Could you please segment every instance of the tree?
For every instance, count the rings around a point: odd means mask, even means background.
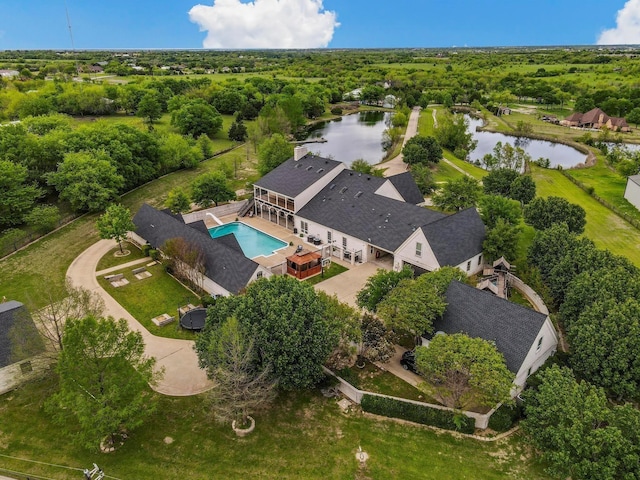
[[[101,318],[104,312],[104,302],[99,294],[78,286],[74,286],[67,277],[63,288],[49,287],[42,293],[46,298],[47,303],[43,308],[30,308],[32,317],[38,325],[38,329],[46,342],[51,347],[46,350],[57,356],[63,349],[63,336],[65,324],[69,321],[78,320],[88,317]]]
[[[161,378],[162,372],[154,372],[155,359],[144,356],[144,344],[141,332],[130,332],[125,319],[117,321],[111,318],[97,318],[89,316],[82,319],[67,321],[63,336],[63,347],[56,369],[59,376],[59,391],[47,402],[47,409],[58,422],[68,426],[70,417],[76,419],[79,429],[74,429],[74,438],[86,448],[96,448],[105,437],[115,446],[115,436],[124,431],[130,431],[139,426],[155,410],[156,401],[147,388],[149,384],[153,385]]]
[[[444,211],[458,211],[475,206],[480,198],[481,188],[478,181],[468,176],[464,176],[459,179],[450,181],[440,190],[435,193],[432,198],[434,205]]]
[[[414,180],[420,191],[423,195],[427,195],[433,192],[433,191],[437,187],[431,171],[428,166],[417,164],[412,166],[410,172]]]
[[[637,478],[640,474],[640,445],[637,427],[640,423],[640,412],[628,406],[609,408],[603,391],[585,381],[577,382],[571,370],[554,365],[549,368],[542,369],[536,374],[540,383],[537,389],[530,389],[523,392],[525,419],[520,422],[526,436],[526,440],[542,453],[541,457],[549,466],[546,471],[558,478],[593,479]]]
[[[113,204],[108,207],[103,215],[99,217],[96,223],[97,228],[102,239],[114,239],[118,244],[121,252],[123,254],[122,241],[126,239],[129,231],[133,231],[136,227],[132,220],[130,210],[123,206],[118,204]]]
[[[195,168],[204,158],[201,148],[197,146],[192,146],[186,138],[178,134],[169,133],[162,136],[159,149],[160,169],[161,173],[169,172],[181,168]]]
[[[381,321],[376,317],[366,312],[361,319],[361,344],[359,350],[359,355],[371,362],[386,362],[390,360],[395,353],[394,340],[393,332]]]
[[[293,145],[288,142],[281,134],[273,134],[270,138],[263,141],[258,147],[258,171],[262,177],[289,158],[293,157]]]
[[[0,190],[2,193],[0,196],[0,228],[19,224],[23,221],[24,216],[33,206],[36,200],[43,195],[42,190],[35,186],[27,183],[28,172],[26,167],[9,161],[0,160]]]
[[[60,194],[61,199],[69,201],[73,209],[77,211],[89,211],[94,212],[102,210],[115,198],[125,182],[123,177],[119,175],[106,154],[102,153],[94,154],[86,152],[65,154],[64,160],[58,167],[57,171],[47,177],[49,184],[53,185]]]
[[[629,123],[635,124],[637,128],[640,123],[640,107],[635,107],[627,114],[626,119]]]
[[[515,375],[508,370],[504,357],[492,343],[480,338],[471,338],[463,333],[449,335],[437,335],[432,339],[427,347],[416,347],[416,368],[427,380],[418,386],[447,407],[463,409],[472,405],[491,407],[510,400],[510,393]]]
[[[487,228],[492,229],[496,226],[498,220],[502,219],[507,223],[513,226],[518,225],[522,217],[522,210],[519,203],[513,200],[501,196],[493,195],[486,195],[481,197],[478,203],[481,218]]]
[[[192,135],[194,138],[204,134],[211,136],[221,130],[223,121],[221,116],[216,109],[202,100],[192,100],[183,104],[179,109],[172,112],[171,121],[171,125],[177,127],[181,134]]]
[[[465,117],[458,115],[447,114],[443,117],[439,118],[438,127],[435,131],[435,137],[440,146],[455,152],[457,151],[463,153],[465,158],[477,145],[477,141],[473,140],[473,134],[468,131],[469,124]]]
[[[398,271],[378,269],[376,273],[369,278],[363,288],[357,293],[356,302],[358,306],[371,312],[376,312],[378,304],[382,301],[389,292],[395,288],[401,280],[413,278],[413,272],[409,267],[405,265],[402,270]]]
[[[200,365],[207,370],[207,376],[215,382],[215,387],[208,393],[212,408],[218,419],[223,422],[233,421],[238,425],[246,425],[248,416],[254,411],[267,405],[275,398],[275,389],[276,383],[269,377],[269,367],[263,368],[256,368],[258,352],[256,350],[254,341],[244,330],[236,318],[230,317],[221,324],[216,326],[212,329],[208,348],[200,357]]]
[[[57,207],[53,205],[39,205],[32,209],[24,218],[25,222],[34,227],[38,232],[46,233],[54,230],[60,219],[60,213]]]
[[[165,204],[166,207],[170,209],[171,212],[175,214],[189,211],[191,206],[191,202],[189,197],[187,193],[181,187],[176,187],[169,192]]]
[[[504,256],[508,261],[512,261],[516,259],[521,228],[519,226],[511,224],[503,218],[498,218],[494,227],[488,230],[483,245],[483,250],[488,260],[492,261]]]
[[[357,159],[352,162],[350,169],[357,172],[376,177],[384,177],[384,169],[376,169],[364,159]]]
[[[196,349],[200,358],[208,350],[214,326],[223,322],[226,318],[234,316],[254,341],[258,356],[256,368],[260,370],[268,368],[270,372],[270,378],[277,381],[278,387],[284,390],[304,389],[315,385],[323,376],[322,366],[339,342],[340,332],[335,329],[333,321],[327,319],[326,304],[316,293],[311,285],[288,276],[275,276],[250,283],[244,296],[219,298],[213,306],[209,307],[205,328],[196,340]]]
[[[243,142],[246,140],[248,134],[247,129],[242,120],[237,120],[232,123],[228,131],[228,135],[229,139],[234,141]]]
[[[195,179],[192,185],[192,200],[196,203],[203,207],[209,207],[213,202],[217,206],[219,202],[229,201],[236,198],[235,192],[230,189],[226,178],[223,172],[215,171],[201,175]]]
[[[442,149],[434,137],[417,135],[408,140],[402,150],[404,162],[410,165],[419,164],[434,165],[438,163],[442,157]]]
[[[576,112],[584,113],[591,110],[596,106],[593,98],[586,96],[580,96],[576,101],[574,108]]]
[[[137,116],[144,118],[147,124],[151,125],[162,116],[162,105],[160,101],[158,93],[154,91],[150,91],[143,96],[137,106]]]
[[[564,223],[558,223],[545,230],[537,231],[530,245],[527,253],[527,257],[532,266],[536,267],[540,271],[543,281],[547,279],[551,271],[577,244],[578,240],[576,234],[569,231],[568,226]]]
[[[640,349],[640,305],[635,298],[629,298],[621,304],[612,299],[598,302],[584,310],[568,331],[568,337],[572,348],[571,364],[577,374],[617,396],[619,400],[623,398],[636,398],[640,393],[640,358],[637,353]]]
[[[508,195],[511,198],[518,201],[523,205],[530,203],[536,197],[536,185],[530,175],[520,175],[511,183]]]
[[[566,223],[571,232],[579,234],[583,232],[586,221],[586,211],[579,205],[570,203],[565,198],[553,197],[543,198],[539,197],[530,202],[524,209],[524,219],[527,224],[531,225],[538,230],[544,230],[558,223]]]
[[[499,140],[494,147],[492,154],[486,154],[483,158],[482,162],[487,170],[502,169],[506,169],[520,172],[527,163],[531,161],[531,157],[520,147],[515,147],[508,143],[503,144]]]
[[[182,237],[170,238],[165,242],[161,249],[163,253],[169,260],[169,266],[172,272],[179,278],[189,283],[198,290],[202,290],[206,268],[206,258],[204,253],[199,246],[187,241]]]
[[[485,193],[489,195],[501,195],[506,197],[510,197],[511,187],[515,180],[520,176],[518,172],[514,170],[505,168],[498,168],[490,171],[483,179],[483,188]]]

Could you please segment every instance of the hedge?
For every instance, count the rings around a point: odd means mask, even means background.
[[[488,427],[497,432],[505,432],[514,426],[516,422],[522,418],[522,408],[517,405],[502,405],[492,414],[489,420]]]
[[[444,429],[458,431],[470,434],[474,433],[475,427],[475,419],[446,410],[442,410],[390,398],[369,395],[365,394],[361,401],[361,406],[364,411],[375,414],[402,419],[422,424],[430,425]]]

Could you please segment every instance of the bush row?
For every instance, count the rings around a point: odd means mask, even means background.
[[[492,414],[489,420],[488,427],[497,432],[505,432],[514,426],[516,422],[522,418],[522,407],[518,405],[502,405]]]
[[[474,433],[475,427],[475,420],[464,415],[445,410],[436,409],[425,406],[393,399],[365,394],[362,399],[361,404],[362,409],[367,412],[384,416],[402,419],[422,424],[429,425],[449,430],[453,430],[470,434]]]

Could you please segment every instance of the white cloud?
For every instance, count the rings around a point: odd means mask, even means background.
[[[599,37],[597,43],[602,45],[627,44],[640,44],[640,0],[628,0],[622,9],[618,11],[616,20],[617,24],[616,28],[604,30]]]
[[[238,0],[215,0],[212,6],[196,5],[189,12],[189,19],[200,26],[200,30],[209,32],[203,42],[203,48],[315,48],[326,47],[332,39],[335,28],[339,26],[335,12],[323,10],[323,0],[255,0],[245,4]]]

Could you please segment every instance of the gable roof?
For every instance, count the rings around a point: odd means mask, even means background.
[[[569,122],[581,122],[583,115],[583,114],[579,112],[575,112],[570,115],[571,116],[566,117],[566,119],[565,120]]]
[[[595,108],[587,112],[582,115],[581,123],[586,124],[590,124],[599,123],[601,114],[603,116],[602,123],[606,123],[609,118],[607,114],[603,110],[599,108]]]
[[[410,172],[405,172],[388,177],[389,180],[407,203],[416,204],[424,203],[424,198],[414,180]]]
[[[25,306],[20,302],[12,300],[4,303],[0,303],[0,368],[25,360],[44,351],[44,344],[34,323]]]
[[[443,316],[434,322],[434,332],[441,331],[449,334],[464,333],[471,337],[477,337],[493,342],[499,351],[504,355],[507,366],[511,372],[517,374],[548,316],[498,297],[488,292],[473,287],[454,280],[450,284],[445,294],[447,306]]]
[[[197,228],[193,228],[170,215],[156,209],[147,204],[143,204],[132,220],[136,226],[135,233],[142,237],[154,248],[160,248],[168,240],[175,238],[183,238],[190,243],[198,246],[205,254],[205,275],[231,293],[237,293],[248,284],[259,265],[255,262],[244,256],[236,239],[229,239],[229,235],[214,239]]]
[[[633,175],[628,177],[628,180],[640,186],[640,174],[636,174],[638,175]]]
[[[446,217],[441,213],[374,193],[387,179],[375,177],[344,169],[332,182],[323,189],[298,212],[298,216],[339,231],[391,252],[395,251],[415,230],[427,224]]]
[[[483,251],[483,243],[486,233],[485,226],[476,209],[472,207],[423,226],[422,230],[440,266],[454,266],[459,265],[473,256]]]
[[[311,154],[307,154],[297,161],[292,158],[290,158],[260,179],[254,185],[269,190],[294,198],[322,178],[328,174],[343,163],[338,161],[316,156]]]

